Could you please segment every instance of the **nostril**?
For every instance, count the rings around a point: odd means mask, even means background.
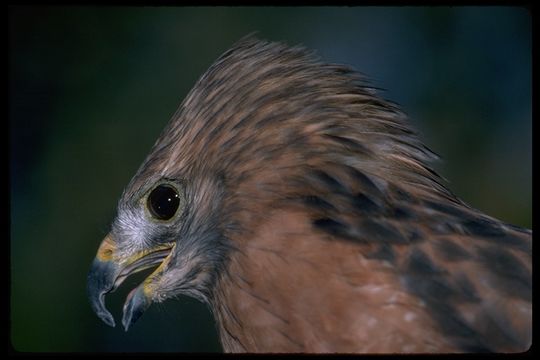
[[[98,251],[97,258],[102,261],[108,261],[112,260],[113,254],[113,250],[109,248],[103,248]]]
[[[98,248],[97,258],[102,261],[108,261],[112,260],[114,253],[114,246],[110,241],[108,237],[101,243],[99,250]]]

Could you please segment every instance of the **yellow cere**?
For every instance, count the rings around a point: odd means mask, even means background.
[[[96,258],[101,261],[109,261],[113,259],[113,258],[115,247],[110,236],[111,235],[107,235],[101,243],[97,253]]]

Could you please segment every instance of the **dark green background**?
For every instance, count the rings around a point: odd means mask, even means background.
[[[187,298],[152,306],[128,333],[105,325],[90,311],[85,292],[86,274],[101,238],[106,234],[122,190],[189,89],[210,64],[234,42],[254,30],[262,37],[315,48],[328,61],[350,64],[373,79],[375,85],[388,90],[383,95],[401,104],[429,147],[445,159],[436,168],[450,181],[449,187],[466,202],[502,220],[530,228],[532,208],[531,19],[526,9],[490,7],[480,8],[391,8],[333,7],[267,8],[73,7],[10,7],[9,12],[9,82],[11,243],[10,332],[12,346],[21,351],[220,351],[212,319],[205,306]],[[129,281],[107,300],[118,323],[126,293],[140,281],[140,276]]]

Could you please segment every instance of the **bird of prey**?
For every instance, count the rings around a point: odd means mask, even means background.
[[[92,308],[103,321],[114,327],[114,319],[104,306],[105,295],[115,290],[130,274],[155,266],[156,270],[126,296],[122,324],[127,331],[151,304],[186,294],[209,305],[216,322],[223,349],[227,352],[440,353],[463,352],[524,352],[531,346],[532,320],[531,231],[499,221],[467,205],[450,192],[430,164],[437,156],[422,144],[403,112],[394,104],[383,99],[364,77],[346,66],[323,63],[318,56],[302,47],[261,40],[248,35],[223,54],[196,83],[170,121],[121,196],[110,231],[100,245],[88,276],[88,291]]]

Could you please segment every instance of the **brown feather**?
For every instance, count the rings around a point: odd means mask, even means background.
[[[380,98],[363,78],[344,66],[325,64],[303,49],[249,38],[242,40],[218,59],[190,92],[126,191],[126,196],[150,176],[181,178],[206,195],[191,208],[194,218],[206,219],[209,209],[219,208],[218,229],[233,249],[213,288],[210,300],[225,351],[310,352],[398,352],[525,351],[531,344],[531,232],[506,225],[471,208],[454,196],[428,164],[437,157],[422,144],[397,106]],[[196,184],[211,184],[204,189]]]

